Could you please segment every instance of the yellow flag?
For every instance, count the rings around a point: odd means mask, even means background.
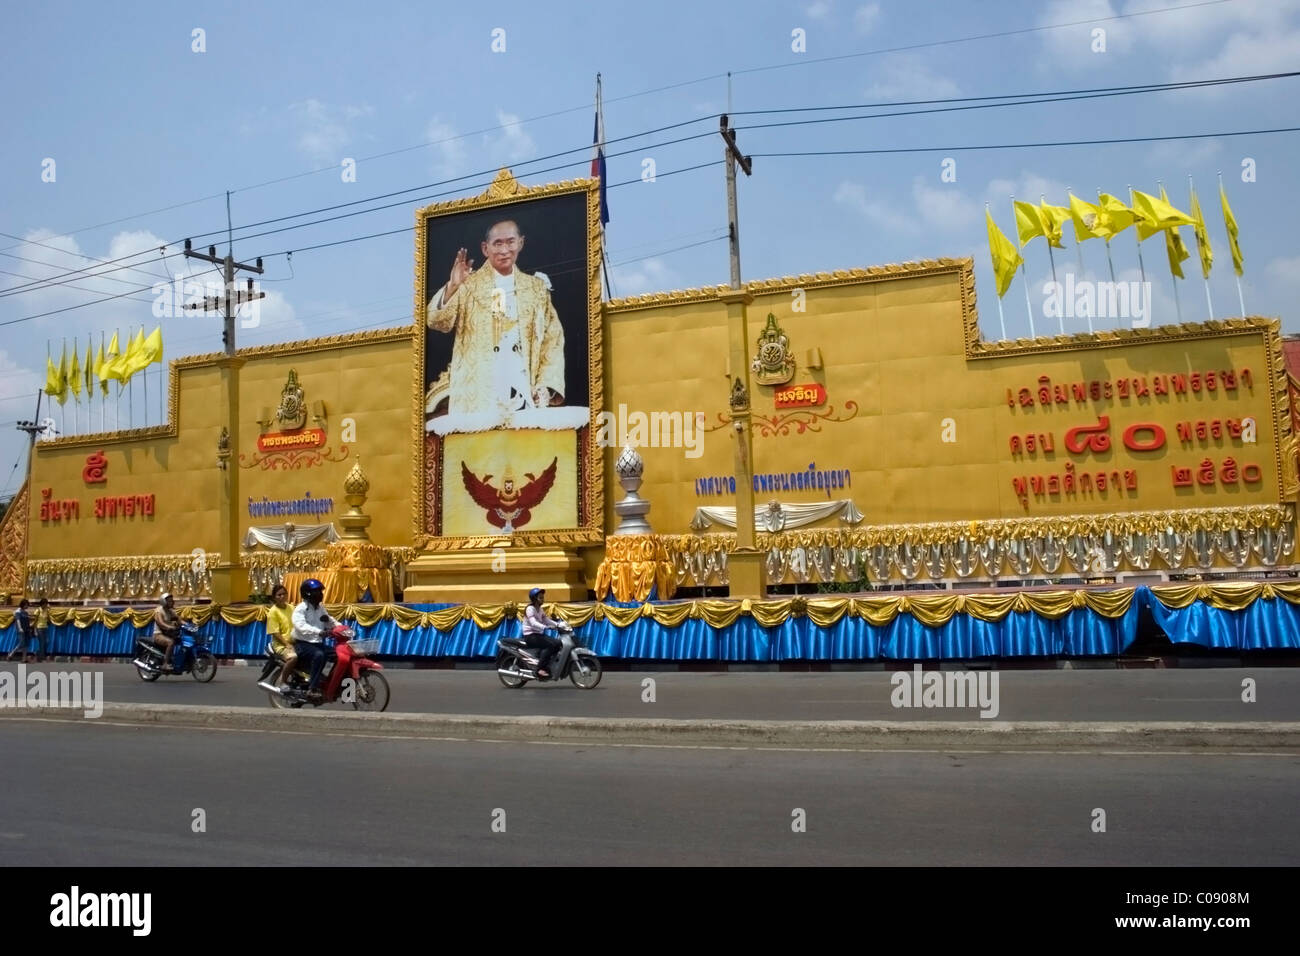
[[[1044,199],[1040,204],[1039,209],[1049,243],[1056,248],[1064,248],[1061,242],[1063,225],[1071,220],[1071,213],[1069,208],[1047,204]]]
[[[61,359],[58,367],[57,390],[55,397],[61,406],[65,404],[68,396],[68,369],[66,353],[66,343],[65,341],[61,355]]]
[[[1194,225],[1194,218],[1178,210],[1166,201],[1134,189],[1133,194],[1133,211],[1137,219],[1138,238],[1142,241],[1159,231],[1183,225]]]
[[[84,382],[86,390],[88,403],[93,392],[94,382],[95,378],[93,364],[93,345],[88,341],[84,372]]]
[[[142,326],[138,331],[136,337],[131,340],[125,353],[119,361],[119,368],[122,374],[122,381],[125,385],[135,373],[146,367],[149,363],[144,353],[145,347],[145,340]]]
[[[1243,266],[1244,260],[1238,242],[1238,227],[1222,185],[1220,187],[1221,201],[1225,224],[1228,234],[1231,254],[1235,271],[1238,276],[1243,275]]]
[[[104,347],[102,341],[95,361],[95,375],[99,381],[102,395],[108,395],[108,388],[107,361],[105,358]]]
[[[1177,225],[1165,230],[1167,253],[1172,274],[1179,278],[1185,278],[1180,264],[1191,256],[1182,240]],[[1162,185],[1161,190],[1161,200],[1168,205],[1168,199],[1166,191]]]
[[[162,364],[163,345],[160,325],[148,337],[144,343],[143,354],[146,359],[145,365],[157,363]]]
[[[47,354],[47,376],[45,386],[43,390],[46,395],[53,396],[57,396],[60,390],[59,383],[59,370],[52,361],[52,357]]]
[[[1198,199],[1193,189],[1191,195],[1191,214],[1197,220],[1194,229],[1204,279],[1208,279],[1213,261],[1213,255]]]
[[[995,276],[998,296],[1002,297],[1008,289],[1014,277],[1016,270],[1023,261],[1014,244],[999,229],[986,208],[986,216],[991,259]]]
[[[78,348],[74,339],[74,346],[68,380],[70,388],[77,402],[79,403],[81,394],[82,378]]]
[[[1106,223],[1109,229],[1108,239],[1120,233],[1134,223],[1135,219],[1134,212],[1120,200],[1110,194],[1099,193],[1099,203],[1105,215]]]
[[[119,366],[122,357],[120,353],[118,332],[116,330],[110,341],[103,369],[101,384],[106,387],[107,380],[112,379],[122,382]]]
[[[1082,200],[1070,193],[1069,198],[1069,213],[1074,225],[1076,241],[1080,243],[1089,238],[1097,237],[1106,238],[1109,234],[1105,225],[1103,211],[1097,206]]]
[[[1033,204],[1021,201],[1013,201],[1013,206],[1020,243],[1020,247],[1024,247],[1033,237],[1047,235],[1046,227],[1040,210]]]

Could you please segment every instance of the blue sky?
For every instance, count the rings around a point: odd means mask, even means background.
[[[1175,205],[1186,208],[1188,174],[1195,178],[1217,257],[1209,285],[1217,317],[1240,313],[1214,181],[1221,169],[1242,235],[1247,312],[1281,317],[1286,332],[1300,332],[1291,303],[1300,289],[1296,133],[1118,145],[782,158],[763,153],[1000,144],[1179,135],[1300,126],[1300,79],[1059,103],[760,129],[745,127],[813,114],[747,115],[743,111],[1053,91],[1250,75],[1300,69],[1300,0],[1052,0],[1043,3],[822,0],[782,3],[427,4],[231,3],[209,8],[154,3],[11,5],[4,16],[7,47],[0,71],[8,96],[0,169],[0,235],[0,324],[0,401],[0,489],[11,494],[20,485],[26,440],[12,425],[32,413],[47,346],[109,330],[158,324],[147,287],[126,298],[26,321],[11,322],[202,269],[175,256],[177,239],[225,229],[228,188],[235,226],[478,173],[413,193],[395,208],[258,238],[235,237],[236,258],[266,257],[262,324],[238,333],[243,346],[408,323],[413,295],[413,236],[411,232],[284,257],[286,250],[411,226],[418,198],[474,195],[502,164],[530,184],[584,176],[589,166],[595,74],[603,74],[607,139],[696,119],[695,125],[608,146],[610,182],[637,181],[611,190],[607,244],[616,296],[728,281],[722,166],[664,175],[721,157],[715,114],[731,104],[743,149],[754,156],[754,176],[739,183],[743,276],[752,279],[946,256],[975,256],[981,324],[986,338],[1000,335],[982,212],[988,200],[1003,231],[1013,232],[1008,196],[1064,202],[1067,184],[1080,196],[1166,186]],[[219,318],[162,318],[166,358],[221,349]],[[12,286],[165,244],[168,252],[130,261],[133,268],[6,296]],[[1158,237],[1142,245],[1157,324],[1176,321],[1163,245]],[[1178,290],[1185,320],[1206,318],[1206,292],[1193,257]],[[1050,265],[1040,239],[1024,250],[1036,310]],[[1003,299],[1009,336],[1029,333],[1021,279]],[[1138,278],[1132,230],[1111,246],[1120,278]],[[1082,247],[1085,273],[1104,279],[1104,249],[1095,240]],[[158,366],[150,369],[148,421],[158,421]],[[1078,268],[1069,229],[1057,268]],[[130,420],[143,425],[146,412],[139,383]],[[1078,25],[975,40],[964,38],[1071,23]],[[343,159],[357,159],[356,182],[342,182]],[[639,182],[645,158],[655,160],[657,181]],[[956,159],[956,182],[942,181],[942,160]],[[1256,182],[1241,182],[1244,158],[1254,159]],[[544,163],[526,161],[572,148],[578,152]],[[712,131],[708,136],[670,146],[662,140]],[[44,160],[54,159],[55,182],[42,182]],[[206,52],[193,51],[193,30],[203,29]],[[806,51],[792,50],[794,30],[805,31]],[[1092,49],[1097,28],[1106,30],[1104,53]],[[492,51],[495,29],[504,30],[505,51]],[[69,401],[64,430],[76,428]]]

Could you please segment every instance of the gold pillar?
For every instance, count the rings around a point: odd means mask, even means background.
[[[737,290],[722,294],[720,298],[727,308],[729,347],[731,432],[734,443],[734,471],[737,487],[735,500],[737,548],[728,556],[729,595],[733,598],[765,598],[764,563],[762,554],[756,547],[754,519],[753,469],[753,452],[750,399],[752,391],[747,321],[747,308],[754,296],[745,291]]]
[[[239,372],[245,361],[237,357],[224,357],[215,364],[221,369],[223,416],[228,435],[225,447],[218,452],[221,485],[220,496],[220,544],[221,562],[212,568],[212,599],[215,604],[226,604],[248,601],[250,587],[247,569],[241,564],[239,467],[237,458],[240,442]]]

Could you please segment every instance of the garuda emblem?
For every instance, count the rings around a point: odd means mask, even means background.
[[[758,350],[750,368],[756,375],[757,382],[762,385],[778,385],[787,383],[793,378],[796,370],[795,360],[789,349],[789,340],[777,324],[774,314],[769,313],[767,324],[758,341]]]
[[[288,380],[282,391],[281,403],[277,411],[276,419],[279,425],[286,431],[293,431],[301,428],[306,424],[307,412],[305,400],[305,394],[297,379],[296,370],[290,369]]]
[[[524,473],[529,482],[520,488],[515,482],[511,471],[508,467],[502,480],[502,487],[498,489],[489,483],[493,476],[488,474],[479,479],[468,468],[462,460],[462,478],[467,492],[477,505],[485,509],[488,522],[508,534],[531,520],[531,510],[543,501],[553,486],[557,471],[558,457],[539,477],[531,473]]]

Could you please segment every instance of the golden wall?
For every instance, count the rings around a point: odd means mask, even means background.
[[[832,514],[808,527],[844,528],[1049,519],[1187,510],[1282,505],[1296,499],[1295,445],[1277,320],[1257,318],[995,343],[979,340],[971,260],[940,261],[751,283],[747,325],[751,357],[772,322],[784,336],[795,371],[783,385],[751,384],[756,505],[852,502],[863,518],[851,524]],[[239,438],[227,465],[238,472],[237,527],[337,523],[344,510],[343,479],[359,459],[370,484],[365,510],[372,542],[397,549],[411,545],[417,465],[412,459],[414,327],[240,351]],[[220,505],[225,478],[217,462],[223,403],[221,355],[173,361],[168,425],[106,435],[76,436],[38,443],[32,471],[27,557],[34,561],[221,552]],[[619,526],[614,506],[624,495],[613,471],[624,427],[638,414],[678,412],[675,433],[645,436],[643,497],[651,502],[650,523],[662,535],[689,535],[699,507],[734,508],[729,380],[727,315],[721,286],[606,303],[604,329],[605,407],[613,440],[605,452],[605,530]],[[304,429],[321,428],[323,441],[309,449],[258,450],[259,436],[284,430],[272,421],[293,370],[309,413]],[[308,496],[334,501],[323,514],[251,515],[248,502],[298,502]],[[583,552],[589,584],[593,582],[603,548]],[[103,451],[103,483],[94,483],[87,458]],[[96,515],[96,499],[113,498],[115,515]]]
[[[365,512],[372,517],[369,534],[376,544],[400,546],[409,540],[412,473],[410,457],[410,330],[400,329],[240,351],[240,442],[231,448],[228,467],[239,470],[238,526],[241,539],[251,526],[334,524],[345,510],[343,478],[359,459],[370,484]],[[39,443],[32,467],[32,503],[28,555],[30,559],[187,554],[196,549],[221,552],[219,513],[224,477],[218,462],[223,403],[220,355],[180,359],[171,365],[170,422],[165,426],[101,435],[75,436]],[[325,439],[318,448],[258,450],[264,408],[275,416],[291,369],[295,370],[308,410],[307,429],[321,428]],[[249,502],[299,502],[309,495],[315,499],[333,499],[333,509],[316,514],[252,515]],[[121,501],[114,502],[114,515],[95,516],[97,498],[153,495],[151,510],[134,501],[128,517]],[[51,501],[77,501],[77,514],[41,519],[46,490]],[[103,451],[103,483],[87,482],[87,458]],[[324,423],[315,422],[311,407],[323,403]]]
[[[772,314],[797,364],[788,384],[752,388],[755,504],[826,502],[850,497],[865,518],[860,526],[958,522],[1278,504],[1295,498],[1294,454],[1281,454],[1292,444],[1278,321],[1257,319],[989,344],[979,340],[970,259],[945,261],[752,284],[747,323],[751,356]],[[697,479],[725,479],[733,473],[733,440],[729,429],[726,315],[719,288],[620,300],[607,308],[607,410],[703,412],[707,426],[698,458],[681,447],[641,448],[645,466],[641,496],[653,503],[649,520],[657,533],[687,534],[697,506],[732,507],[733,495],[724,480],[701,487]],[[815,407],[777,409],[775,395],[797,385],[821,385],[826,402]],[[618,449],[608,450],[607,523],[616,526],[613,504],[623,496],[611,471]],[[819,474],[809,489],[788,480],[813,465]],[[1255,420],[1254,444],[1232,435],[1248,417]],[[821,527],[847,527],[834,516],[816,523]]]

